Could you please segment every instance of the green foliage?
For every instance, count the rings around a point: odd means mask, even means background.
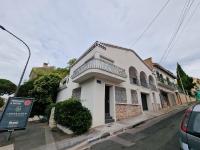
[[[17,96],[20,97],[32,97],[33,93],[32,95],[33,88],[34,90],[34,85],[33,85],[35,80],[30,80],[26,82],[24,82],[24,84],[20,86]]]
[[[3,98],[0,97],[0,108],[4,106],[5,103]]]
[[[69,71],[70,69],[73,65],[74,65],[77,60],[76,58],[74,58],[70,59],[67,63],[67,67]]]
[[[57,68],[56,70],[52,71],[52,74],[56,74],[62,78],[62,79],[68,75],[69,74],[69,70],[66,68]]]
[[[191,96],[192,96],[192,94],[191,89],[195,87],[195,83],[193,83],[193,78],[187,75],[183,70],[179,64],[177,64],[177,82],[180,89],[182,89],[181,80],[183,85],[183,86],[187,93]]]
[[[57,103],[55,107],[55,119],[57,122],[58,123],[68,128],[74,132],[76,134],[81,134],[87,131],[91,127],[92,121],[92,117],[90,112],[87,108],[83,107],[81,103],[75,99],[73,98],[71,98],[67,100],[62,102]]]
[[[61,79],[60,76],[59,76],[55,74],[47,74],[49,75],[45,75],[40,77],[34,81],[34,88],[33,90],[35,98],[37,98],[37,100],[42,102],[44,99],[54,102],[56,101],[57,92],[59,85]]]
[[[9,94],[7,95],[13,94],[16,90],[16,85],[10,81],[6,79],[0,79],[0,95]]]
[[[31,116],[38,115],[47,115],[46,112],[48,107],[53,103],[55,103],[57,95],[57,90],[59,86],[60,80],[61,80],[60,76],[59,76],[55,74],[49,74],[40,77],[34,81],[33,85],[33,89],[31,91],[31,96],[35,98],[36,99],[36,103],[35,101],[32,109]]]

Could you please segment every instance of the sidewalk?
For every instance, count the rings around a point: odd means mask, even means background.
[[[13,136],[14,139],[13,139],[11,143],[4,144],[1,142],[5,141],[6,136],[4,134],[0,133],[0,145],[3,146],[5,145],[14,143],[13,146],[16,150],[26,150],[27,148],[31,150],[61,150],[72,149],[70,150],[80,149],[88,144],[98,140],[101,139],[117,134],[144,122],[150,119],[164,115],[169,114],[173,112],[178,112],[184,110],[184,109],[189,106],[186,104],[184,105],[180,105],[172,107],[168,109],[162,110],[158,112],[145,112],[139,116],[115,122],[98,127],[92,129],[87,133],[80,136],[70,136],[63,133],[59,133],[59,131],[51,131],[47,124],[35,123],[29,123],[28,127],[26,130],[22,131],[16,131]],[[5,147],[0,147],[0,150],[3,148]]]
[[[169,114],[173,112],[178,112],[183,110],[187,108],[188,106],[188,104],[183,104],[185,105],[180,105],[172,107],[162,110],[158,112],[145,112],[142,114],[138,116],[132,118],[126,119],[108,124],[98,127],[94,128],[94,130],[91,134],[83,135],[81,136],[82,140],[82,142],[81,143],[79,139],[80,144],[75,144],[77,140],[79,137],[71,139],[71,141],[74,141],[74,146],[70,145],[70,147],[67,143],[70,141],[63,140],[62,143],[65,143],[66,149],[69,148],[71,149],[69,150],[76,150],[80,149],[86,145],[90,143],[94,142],[107,137],[110,136],[117,134],[124,131],[124,130],[132,128],[146,121],[154,118],[159,117],[163,115]],[[55,143],[59,145],[61,143]],[[89,138],[90,137],[92,138]]]

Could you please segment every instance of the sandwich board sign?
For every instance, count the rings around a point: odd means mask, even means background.
[[[14,97],[10,97],[7,102],[1,117],[0,120],[0,130],[7,131],[11,132],[15,130],[22,130],[26,128],[27,122],[33,105],[34,99],[32,98],[28,98]]]

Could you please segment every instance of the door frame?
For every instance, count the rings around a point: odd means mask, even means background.
[[[110,115],[110,90],[111,86],[106,84],[105,85],[105,97],[104,95],[105,107],[104,105],[105,109],[105,113],[104,111],[105,115],[107,114]]]
[[[148,111],[149,110],[148,103],[148,97],[147,99],[148,94],[141,92],[141,96],[142,110],[144,111]],[[143,99],[144,97],[142,96],[145,96],[145,100]]]

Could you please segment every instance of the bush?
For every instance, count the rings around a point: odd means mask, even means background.
[[[92,121],[92,117],[90,112],[87,108],[83,107],[81,103],[75,99],[73,98],[71,98],[67,100],[62,102],[57,103],[55,107],[55,119],[57,123],[71,130],[76,134],[81,134],[87,131],[91,127]]]
[[[0,108],[4,106],[5,103],[3,98],[0,97]]]

